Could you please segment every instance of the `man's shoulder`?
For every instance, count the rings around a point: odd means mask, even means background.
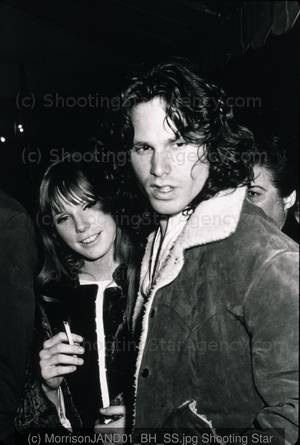
[[[4,224],[13,218],[19,215],[23,215],[25,217],[29,216],[28,215],[26,211],[22,205],[15,199],[5,193],[4,191],[0,190],[0,224],[2,225]]]
[[[242,239],[248,251],[251,245],[257,250],[290,252],[299,253],[299,245],[293,240],[279,229],[276,225],[261,209],[245,200],[241,214],[239,223],[236,231],[235,236]]]
[[[1,268],[0,273],[1,277],[7,274],[7,267],[11,264],[20,265],[19,269],[15,266],[12,270],[16,271],[22,268],[22,272],[29,269],[36,272],[37,258],[37,249],[35,228],[29,214],[19,202],[1,190],[0,193],[0,254]]]

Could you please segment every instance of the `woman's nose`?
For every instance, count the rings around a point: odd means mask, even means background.
[[[76,232],[81,233],[86,231],[90,226],[90,222],[88,217],[86,216],[80,215],[82,216],[77,216],[75,219],[75,226]]]

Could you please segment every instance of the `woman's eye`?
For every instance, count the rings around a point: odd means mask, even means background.
[[[59,224],[63,223],[67,221],[68,217],[67,215],[65,215],[57,217],[56,222],[58,224]]]
[[[247,197],[250,199],[254,199],[259,197],[260,195],[261,194],[256,191],[249,189],[247,192]]]
[[[95,206],[97,201],[91,201],[93,202],[89,202],[83,205],[83,210],[85,210],[91,208]]]

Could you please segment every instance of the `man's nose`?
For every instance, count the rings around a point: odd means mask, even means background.
[[[151,163],[151,169],[150,173],[153,175],[158,177],[166,175],[170,173],[171,169],[171,163],[170,154],[166,151],[168,150],[164,150],[160,152],[154,152],[152,156]]]

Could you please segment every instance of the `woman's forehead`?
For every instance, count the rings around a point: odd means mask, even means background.
[[[93,194],[83,190],[78,189],[76,190],[72,188],[63,190],[59,187],[56,187],[54,195],[51,204],[51,208],[55,213],[59,213],[65,210],[69,206],[75,206],[84,204],[84,203],[93,201],[96,198]]]
[[[257,180],[265,182],[271,183],[273,179],[273,174],[271,170],[265,166],[260,164],[256,164],[253,168],[254,174],[254,179]]]

